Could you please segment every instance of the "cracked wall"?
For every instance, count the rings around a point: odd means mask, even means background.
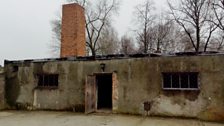
[[[218,56],[192,56],[170,57],[153,57],[122,59],[88,61],[56,61],[42,62],[16,63],[6,64],[6,73],[7,78],[6,82],[7,100],[11,107],[21,105],[28,109],[72,110],[83,109],[84,104],[85,82],[86,76],[95,73],[101,73],[100,64],[105,63],[106,65],[105,72],[110,73],[116,72],[117,78],[117,104],[115,112],[120,113],[138,114],[145,115],[143,103],[147,101],[151,103],[150,115],[159,116],[168,116],[197,118],[216,121],[224,120],[224,57],[223,55]],[[162,72],[195,72],[199,72],[199,82],[200,90],[196,91],[168,91],[162,89]],[[36,73],[55,73],[59,74],[59,85],[58,89],[37,89],[37,80]],[[20,66],[17,72],[11,72],[14,65]]]

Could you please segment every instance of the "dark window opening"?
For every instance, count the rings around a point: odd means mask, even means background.
[[[19,68],[18,66],[13,66],[12,71],[14,72],[18,72]]]
[[[198,88],[198,84],[197,77],[198,79],[198,74],[192,73],[189,75],[190,87],[191,88]]]
[[[40,74],[42,75],[38,75],[38,87],[58,87],[58,76],[60,75],[56,74]]]
[[[97,109],[112,109],[112,74],[101,74],[96,76],[97,86],[97,94],[98,98],[97,99]]]
[[[172,84],[171,82],[172,88],[179,88],[180,86],[179,85],[179,81],[180,77],[179,79],[179,74],[174,74],[171,76],[172,80]]]
[[[163,87],[166,88],[172,87],[171,86],[171,75],[170,75],[166,73],[164,73],[163,78],[164,83]]]
[[[181,82],[181,88],[188,88],[189,84],[188,86],[188,81],[189,79],[188,74],[184,73],[180,75],[181,77],[180,76]]]
[[[163,77],[163,89],[178,90],[178,89],[181,90],[198,90],[199,86],[198,88],[198,72],[183,72],[181,73],[162,73]]]

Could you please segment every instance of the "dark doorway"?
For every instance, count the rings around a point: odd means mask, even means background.
[[[98,88],[97,93],[98,98],[97,101],[97,109],[112,109],[112,74],[98,74],[97,76],[96,74],[97,90]]]

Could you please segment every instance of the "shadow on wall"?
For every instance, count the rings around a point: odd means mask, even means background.
[[[17,67],[13,66],[14,67],[6,68],[7,70],[8,68],[11,73],[9,77],[8,75],[5,79],[6,79],[5,82],[5,95],[6,103],[11,107],[16,107],[17,105],[16,101],[20,93],[20,88],[19,81],[17,76],[18,72],[18,65]],[[6,72],[5,74],[7,74]]]
[[[5,78],[3,68],[0,68],[0,109],[4,109],[5,107],[5,97],[4,99],[5,95],[4,97],[5,92],[4,88],[5,90],[4,86],[5,88]]]

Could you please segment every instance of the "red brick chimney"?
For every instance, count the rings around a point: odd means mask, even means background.
[[[61,52],[60,56],[62,57],[77,56],[85,56],[86,49],[85,28],[85,19],[84,8],[81,6],[77,4],[65,4],[67,5],[63,5],[62,19],[61,38]]]

